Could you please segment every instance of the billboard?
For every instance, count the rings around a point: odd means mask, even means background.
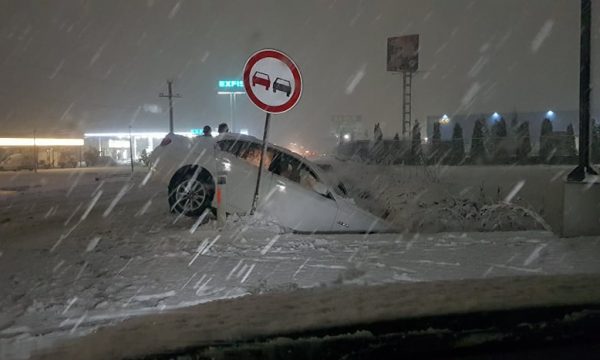
[[[409,35],[387,38],[387,71],[402,72],[416,72],[418,68],[419,38],[418,33],[413,35]]]

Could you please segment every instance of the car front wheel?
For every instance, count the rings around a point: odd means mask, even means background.
[[[214,196],[215,188],[212,176],[206,170],[190,168],[188,170],[175,174],[171,180],[168,188],[169,194],[169,203],[171,211],[180,214],[182,213],[187,216],[192,217],[199,216],[210,206]]]

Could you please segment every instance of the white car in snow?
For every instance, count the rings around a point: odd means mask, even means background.
[[[171,211],[194,217],[200,216],[208,209],[215,209],[217,205],[216,186],[219,179],[226,175],[226,184],[221,184],[223,191],[222,201],[227,213],[248,214],[251,208],[256,184],[262,141],[251,136],[227,133],[216,138],[208,137],[188,138],[180,135],[168,134],[151,154],[151,177],[167,186],[169,203]],[[257,210],[275,219],[282,226],[297,232],[379,232],[391,230],[385,221],[358,207],[346,195],[346,191],[342,183],[329,183],[317,167],[302,157],[283,148],[269,144],[264,161]]]

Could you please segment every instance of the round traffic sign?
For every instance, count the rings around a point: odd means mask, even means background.
[[[265,49],[257,52],[250,56],[244,67],[243,74],[244,87],[249,98],[257,107],[266,112],[274,114],[286,112],[295,106],[300,98],[302,91],[302,81],[299,69],[290,57],[282,52],[272,49]]]

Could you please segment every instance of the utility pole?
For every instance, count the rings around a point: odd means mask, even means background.
[[[594,175],[598,174],[590,163],[590,95],[591,91],[590,84],[591,62],[591,12],[591,0],[581,0],[580,47],[580,80],[579,103],[579,163],[577,167],[569,173],[567,179],[570,181],[583,181],[587,174]]]
[[[173,98],[181,98],[181,95],[177,93],[178,94],[173,94],[172,89],[173,80],[167,80],[168,92],[168,94],[161,93],[160,92],[159,97],[164,98],[168,98],[169,100],[169,133],[173,133],[174,131],[173,109]]]

